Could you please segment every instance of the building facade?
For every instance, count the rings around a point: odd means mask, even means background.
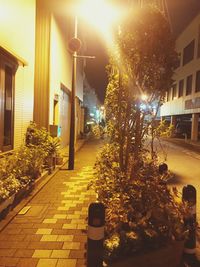
[[[165,119],[170,119],[171,122],[176,128],[177,124],[181,124],[185,125],[185,128],[189,128],[189,138],[195,141],[199,139],[199,124],[200,102],[200,14],[198,14],[187,26],[178,36],[176,40],[176,49],[180,57],[179,65],[175,72],[174,79],[174,83],[172,88],[167,92],[166,101],[161,108],[161,117]]]
[[[73,18],[69,15],[70,1],[60,1],[62,7],[58,9],[58,3],[54,0],[16,0],[6,1],[0,0],[0,103],[0,151],[3,152],[17,148],[24,142],[26,129],[31,121],[35,121],[39,127],[44,127],[50,131],[60,134],[62,141],[62,146],[68,145],[69,140],[70,112],[70,101],[72,78],[72,57],[68,47],[68,43],[73,34]],[[76,136],[83,129],[82,112],[83,90],[83,63],[79,61],[77,70],[76,113]]]

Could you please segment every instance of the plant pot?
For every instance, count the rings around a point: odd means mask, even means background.
[[[62,165],[63,163],[63,157],[56,157],[56,165]]]
[[[30,189],[30,184],[27,185],[19,190],[15,195],[14,203],[14,207],[15,206],[24,198],[29,194],[31,190]]]
[[[15,194],[13,194],[13,195],[9,197],[2,202],[0,204],[0,213],[4,211],[3,210],[7,209],[11,204],[12,206],[13,201],[14,203]]]
[[[45,161],[46,168],[48,171],[50,175],[55,168],[55,157],[51,156],[48,156]]]
[[[120,260],[113,263],[109,264],[109,267],[122,267],[120,266],[127,267],[178,267],[181,261],[183,250],[184,245],[184,241],[176,241],[171,244],[165,247],[149,252],[137,255],[132,256],[134,257],[129,257],[123,260],[121,258]]]

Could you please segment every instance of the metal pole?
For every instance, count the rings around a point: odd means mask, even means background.
[[[70,133],[69,152],[69,157],[68,168],[69,170],[73,170],[74,168],[74,159],[75,147],[74,149],[75,143],[75,105],[76,87],[76,77],[77,59],[77,52],[75,51],[72,56],[72,79],[71,98],[71,109],[70,128]],[[75,22],[74,37],[77,38],[77,25],[78,27],[77,20],[77,16],[75,16]]]

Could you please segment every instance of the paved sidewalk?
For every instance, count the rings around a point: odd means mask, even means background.
[[[81,267],[86,266],[85,257],[85,248],[87,237],[86,233],[88,205],[92,202],[96,200],[95,194],[93,190],[87,190],[87,184],[93,177],[93,167],[96,157],[96,153],[101,145],[101,142],[97,140],[90,140],[83,146],[81,150],[76,153],[75,167],[75,171],[62,170],[58,171],[48,182],[30,201],[26,206],[28,211],[23,214],[18,213],[0,234],[0,266],[35,267]]]

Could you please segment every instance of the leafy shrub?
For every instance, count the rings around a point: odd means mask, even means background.
[[[54,155],[58,150],[61,141],[57,138],[52,138],[48,132],[44,128],[38,129],[34,123],[31,123],[27,130],[26,139],[26,145],[22,145],[19,149],[15,150],[12,155],[5,156],[0,159],[0,202],[19,190],[32,182],[41,175],[46,160],[48,156]]]
[[[106,206],[106,239],[105,244],[106,250],[106,258],[111,260],[126,256],[138,252],[156,248],[162,246],[175,240],[182,240],[185,236],[185,229],[183,219],[185,212],[185,208],[181,203],[178,193],[175,189],[169,189],[165,182],[163,182],[163,175],[159,174],[158,166],[156,162],[144,155],[137,171],[137,177],[133,178],[131,173],[127,173],[120,171],[119,162],[119,147],[115,144],[106,144],[103,148],[97,159],[95,166],[95,180],[94,185],[98,196],[98,200]]]
[[[19,181],[12,172],[7,160],[5,159],[7,158],[1,158],[0,161],[0,202],[8,197],[19,190],[21,186]],[[9,165],[9,169],[8,167]]]
[[[46,157],[55,155],[58,151],[60,146],[60,138],[56,137],[54,139],[46,129],[42,127],[41,129],[37,128],[37,125],[33,122],[32,121],[27,129],[26,138],[26,146],[30,146],[32,147],[34,146],[39,147],[46,152]]]

